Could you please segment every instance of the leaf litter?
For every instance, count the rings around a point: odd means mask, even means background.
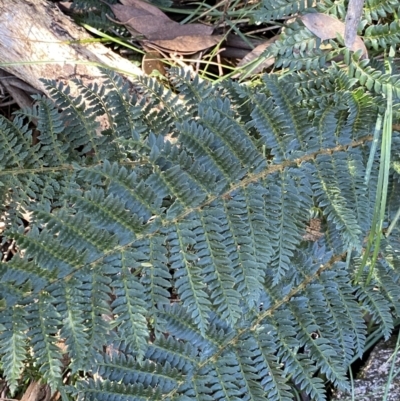
[[[143,39],[137,39],[144,43],[165,51],[177,52],[183,54],[190,54],[213,47],[222,40],[223,35],[212,35],[214,28],[206,25],[197,23],[181,25],[180,23],[172,20],[158,8],[148,3],[138,0],[121,0],[121,4],[108,4],[115,16],[129,31],[134,36],[142,35]]]

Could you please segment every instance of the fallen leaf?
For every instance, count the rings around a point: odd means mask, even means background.
[[[143,1],[139,0],[120,0],[120,4],[121,3],[125,6],[129,6],[133,8],[140,9],[146,12],[151,15],[155,16],[159,18],[156,22],[160,22],[160,18],[162,21],[163,19],[171,21],[169,17],[157,7],[153,5]],[[154,20],[153,23],[154,25]]]
[[[159,40],[144,42],[146,45],[166,51],[170,51],[177,52],[183,54],[190,54],[195,53],[199,51],[204,50],[217,44],[223,39],[223,35],[215,35],[213,36],[181,36],[171,40]]]
[[[118,20],[128,28],[132,28],[137,32],[143,35],[150,40],[170,40],[182,36],[194,36],[211,35],[213,31],[213,27],[200,24],[192,24],[182,25],[166,16],[161,10],[154,6],[139,0],[121,0],[125,5],[109,5]],[[157,17],[157,24],[154,17]]]
[[[166,73],[164,65],[160,59],[163,57],[157,52],[153,51],[149,52],[147,52],[144,56],[142,60],[142,69],[146,75],[151,75],[155,69],[157,71],[162,75],[165,77]]]
[[[267,40],[263,43],[257,46],[250,52],[238,63],[238,67],[243,66],[257,59],[270,45],[276,41],[280,37],[277,35]],[[269,67],[275,63],[275,57],[269,57],[264,60],[257,66],[250,71],[254,74],[256,74]]]
[[[344,38],[345,30],[345,24],[337,19],[322,13],[311,13],[301,16],[300,18],[304,24],[311,32],[322,40],[335,39],[339,33]],[[353,44],[350,48],[350,50],[354,51],[362,50],[363,59],[364,58],[368,57],[368,53],[364,43],[362,39],[357,35]]]
[[[144,42],[146,45],[153,44],[152,48],[158,48],[164,50],[178,52],[184,54],[189,54],[206,49],[216,44],[221,40],[221,36],[211,36],[213,31],[213,27],[201,24],[190,24],[182,25],[166,16],[163,12],[156,7],[140,0],[121,0],[122,5],[109,5],[117,19],[135,36],[139,34],[143,35],[149,42]]]
[[[133,19],[141,17],[152,17],[153,19],[153,26],[155,29],[154,24],[154,15],[153,15],[146,11],[141,9],[122,5],[120,4],[117,4],[113,5],[109,5],[117,19],[123,24],[127,24]]]
[[[192,24],[182,25],[176,22],[172,21],[171,23],[166,23],[160,27],[157,31],[150,35],[145,35],[148,39],[152,41],[157,40],[171,40],[179,37],[190,36],[210,36],[213,31],[213,27],[208,26],[201,24]]]

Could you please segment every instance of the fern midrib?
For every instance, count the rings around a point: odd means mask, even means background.
[[[304,162],[314,160],[318,155],[331,154],[341,151],[346,151],[350,148],[363,145],[373,140],[373,136],[369,135],[345,145],[339,145],[335,147],[321,150],[312,153],[293,160],[287,160],[278,165],[269,165],[267,169],[258,173],[251,174],[236,184],[233,184],[230,189],[220,194],[211,196],[201,204],[193,208],[187,208],[179,214],[172,220],[164,220],[159,216],[152,220],[151,225],[161,221],[160,227],[150,233],[137,234],[134,240],[123,245],[119,245],[106,252],[88,264],[84,264],[74,270],[65,276],[56,279],[52,283],[67,279],[71,277],[77,272],[87,266],[95,267],[99,264],[106,258],[118,252],[122,252],[130,247],[136,242],[143,239],[150,238],[160,233],[160,230],[185,219],[190,214],[194,212],[200,212],[202,209],[218,199],[230,198],[231,193],[239,189],[246,187],[250,184],[277,172],[281,172],[285,168],[299,165]]]
[[[267,310],[259,314],[255,319],[254,323],[245,328],[238,330],[236,334],[224,344],[218,347],[218,351],[198,364],[197,366],[197,370],[198,371],[209,363],[212,362],[216,362],[223,352],[230,346],[238,343],[241,336],[247,332],[255,332],[259,327],[264,319],[273,315],[273,314],[277,309],[286,304],[296,295],[306,289],[306,287],[310,284],[325,271],[330,269],[338,262],[342,261],[346,256],[348,252],[343,252],[342,254],[333,256],[328,262],[321,266],[319,268],[313,275],[306,277],[302,283],[295,287],[285,296],[281,299],[277,301]],[[166,394],[162,395],[162,400],[173,396],[178,391],[179,387],[178,385],[177,387]],[[197,372],[195,372],[192,377],[192,379],[196,377]],[[183,384],[183,380],[182,382],[179,384]]]

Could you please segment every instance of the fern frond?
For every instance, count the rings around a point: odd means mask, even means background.
[[[60,316],[53,304],[51,296],[42,293],[37,301],[28,305],[26,319],[29,326],[28,336],[30,340],[34,356],[37,362],[38,370],[43,376],[54,392],[60,385],[62,371],[61,350],[57,343],[57,331],[61,324]]]
[[[110,317],[112,316],[111,309],[111,280],[109,276],[104,274],[105,268],[99,268],[94,272],[85,273],[84,271],[81,275],[77,275],[81,283],[77,289],[83,295],[85,308],[81,308],[81,317],[85,323],[85,334],[87,345],[83,358],[83,367],[90,367],[101,357],[103,349],[103,345],[108,343],[111,333],[112,326]]]
[[[380,329],[386,339],[388,339],[394,327],[393,324],[393,317],[390,310],[389,303],[379,292],[372,290],[373,287],[369,285],[370,286],[361,287],[357,290],[357,294],[356,294],[362,305],[372,316],[375,322],[379,323]]]
[[[348,277],[343,269],[338,269],[334,272],[324,272],[321,276],[321,282],[323,286],[322,292],[326,300],[326,306],[330,313],[329,325],[335,324],[337,329],[331,328],[332,332],[328,334],[334,336],[334,340],[338,340],[341,351],[337,353],[342,356],[345,363],[349,363],[353,357],[353,349],[359,357],[361,356],[365,345],[367,331],[361,308],[354,300],[352,296],[352,289],[348,281]],[[318,310],[325,310],[321,303],[318,306]]]
[[[365,32],[364,39],[367,45],[368,45],[376,50],[381,50],[386,48],[391,45],[395,46],[396,44],[400,43],[400,26],[399,21],[394,21],[389,24],[380,25],[372,25],[367,28]]]
[[[343,235],[343,242],[349,246],[360,247],[360,239],[361,229],[357,220],[353,215],[351,208],[346,203],[346,198],[341,193],[340,187],[344,184],[346,190],[348,183],[337,180],[335,174],[332,174],[332,171],[342,171],[342,169],[348,162],[348,155],[344,152],[338,152],[333,159],[328,155],[318,156],[315,162],[314,167],[319,180],[312,182],[319,206],[324,209],[328,224],[333,224]]]
[[[16,223],[8,231],[17,242],[18,255],[0,265],[0,292],[2,305],[12,309],[21,308],[21,327],[26,327],[26,343],[40,374],[54,389],[61,388],[61,350],[57,342],[66,344],[70,368],[81,376],[66,389],[76,399],[137,400],[290,400],[295,391],[304,391],[312,400],[326,400],[324,380],[340,388],[347,388],[346,370],[354,355],[363,355],[367,332],[362,314],[367,310],[388,337],[399,309],[398,281],[398,242],[388,237],[371,287],[354,285],[354,274],[371,222],[377,175],[373,170],[367,184],[364,178],[370,153],[371,131],[380,108],[375,92],[365,93],[356,78],[347,78],[336,65],[315,74],[301,73],[285,78],[266,77],[256,85],[224,84],[211,93],[210,85],[176,72],[176,81],[183,92],[182,96],[145,78],[136,83],[143,99],[130,95],[131,88],[117,76],[107,72],[105,87],[86,87],[77,82],[82,98],[72,100],[65,87],[55,86],[55,105],[39,97],[37,107],[26,114],[40,116],[43,142],[35,146],[39,159],[27,159],[29,130],[17,119],[15,125],[6,123],[2,139],[13,151],[0,174],[6,208]],[[80,119],[103,115],[110,126],[96,138],[84,132],[93,123],[81,123]],[[12,355],[16,367],[7,364],[7,375],[16,383],[24,356],[19,347],[9,352],[1,347],[1,355]],[[24,233],[17,222],[22,210],[33,213],[28,233]],[[76,139],[70,127],[62,129],[67,114],[75,124],[83,124]],[[398,136],[394,133],[393,168],[398,161]],[[320,223],[317,234],[309,236],[311,217]],[[0,330],[1,338],[15,338],[2,324]],[[157,122],[144,115],[152,110],[159,116]],[[398,175],[392,172],[392,197]],[[71,147],[66,146],[69,135],[77,140]],[[74,148],[80,135],[82,149]],[[373,162],[378,170],[379,152]],[[46,151],[55,148],[47,161]],[[93,157],[81,152],[85,146]]]
[[[49,272],[48,269],[40,267],[32,261],[24,260],[17,256],[7,263],[0,264],[1,299],[5,300],[8,307],[10,307],[19,302],[17,301],[31,292],[37,293],[44,289],[49,284],[57,278],[57,271]]]
[[[88,347],[88,342],[87,333],[85,329],[84,315],[83,311],[85,311],[87,302],[86,294],[81,290],[82,284],[78,279],[73,279],[59,286],[57,282],[48,288],[51,295],[56,300],[55,304],[62,320],[63,324],[60,333],[61,338],[66,338],[65,344],[67,348],[68,353],[71,358],[71,369],[74,373],[80,370],[86,370],[89,368],[85,363],[86,354]]]
[[[122,253],[121,258],[112,258],[108,261],[109,267],[109,271],[113,284],[113,288],[116,299],[112,302],[111,307],[113,314],[116,316],[115,321],[118,327],[118,336],[124,339],[129,343],[130,347],[138,353],[139,359],[142,359],[146,349],[149,332],[146,320],[147,312],[145,303],[142,297],[144,290],[142,285],[132,270],[136,267],[135,259],[129,254]]]
[[[19,379],[24,368],[24,364],[27,354],[27,338],[26,333],[28,329],[28,323],[26,319],[26,309],[16,306],[1,312],[0,324],[3,324],[2,332],[0,336],[0,359],[2,370],[10,388],[11,394],[14,394],[18,386]]]
[[[387,18],[388,14],[397,13],[398,7],[397,9],[398,4],[393,0],[367,0],[364,9],[364,15],[368,22],[376,21],[382,18]]]
[[[159,401],[163,400],[161,391],[158,389],[147,388],[140,384],[128,385],[107,380],[103,381],[97,381],[93,379],[78,381],[76,394],[78,400],[118,401],[127,401],[131,400],[138,401],[145,401],[150,400]]]
[[[170,77],[174,87],[179,90],[179,94],[189,113],[195,115],[197,112],[198,105],[205,100],[209,99],[211,97],[217,98],[214,87],[207,81],[202,79],[197,75],[192,79],[190,71],[185,72],[184,70],[176,68],[171,68],[169,71]]]
[[[338,19],[343,20],[345,19],[347,11],[347,5],[345,1],[346,0],[323,0],[317,2],[317,10],[320,12],[337,17]]]
[[[263,22],[268,21],[279,19],[285,16],[300,13],[304,11],[307,7],[312,7],[313,2],[309,0],[278,0],[273,2],[265,1],[261,2],[261,9],[257,11],[257,13],[255,16],[257,21],[263,20]],[[259,13],[262,15],[257,15]]]
[[[300,70],[304,67],[308,70],[312,69],[317,70],[325,66],[326,62],[334,57],[332,52],[326,53],[319,48],[320,44],[320,40],[304,26],[296,22],[289,25],[279,39],[268,48],[268,53],[276,58],[275,67],[289,68],[295,71]]]
[[[392,91],[394,96],[400,97],[400,76],[396,75],[390,75],[379,70],[369,65],[370,63],[369,59],[360,60],[359,55],[352,55],[349,65],[349,75],[358,79],[361,85],[365,86],[369,90],[373,90],[380,95],[382,93],[387,95],[388,91]]]
[[[99,147],[105,140],[104,136],[96,135],[99,125],[95,118],[97,112],[91,107],[84,107],[83,103],[86,101],[91,102],[80,95],[74,99],[70,94],[70,88],[60,83],[54,86],[51,81],[42,80],[44,85],[58,105],[63,108],[63,115],[62,117],[64,129],[64,134],[68,139],[72,150],[81,147],[82,150],[76,154],[82,154],[93,151],[95,160],[99,160],[101,153]]]

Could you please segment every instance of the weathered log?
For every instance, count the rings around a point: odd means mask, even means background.
[[[142,74],[141,70],[130,62],[110,50],[100,43],[84,43],[75,41],[92,38],[84,29],[76,25],[72,19],[61,12],[54,4],[44,0],[0,0],[0,67],[42,92],[48,94],[39,78],[46,78],[66,82],[74,78],[80,78],[86,84],[93,82],[102,83],[100,67],[109,67],[120,72],[125,72],[128,78]]]

